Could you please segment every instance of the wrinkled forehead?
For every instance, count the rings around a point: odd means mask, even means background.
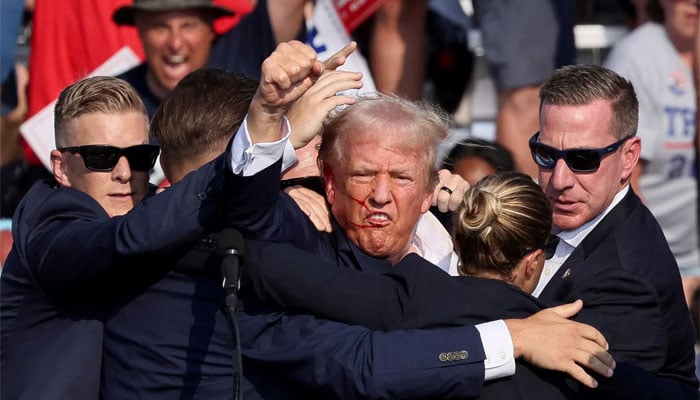
[[[602,101],[596,101],[581,105],[564,105],[546,104],[541,108],[539,141],[560,148],[587,147],[594,145],[604,145],[616,138],[613,129],[613,112],[608,102]]]

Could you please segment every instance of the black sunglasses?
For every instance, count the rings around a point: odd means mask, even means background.
[[[555,252],[560,240],[559,236],[554,235],[550,235],[542,247],[545,259],[550,259],[554,256]]]
[[[550,234],[543,245],[540,247],[543,251],[545,259],[551,259],[554,255],[560,239],[558,236]],[[521,252],[520,258],[524,257],[524,256],[538,248],[528,248]]]
[[[553,169],[559,159],[563,158],[570,169],[575,172],[593,172],[598,169],[603,158],[616,150],[627,140],[635,135],[629,135],[606,147],[597,149],[588,149],[582,148],[574,149],[560,150],[538,142],[540,132],[536,132],[529,140],[529,145],[534,161],[539,166],[548,169]]]
[[[148,171],[152,169],[154,165],[160,150],[159,146],[150,144],[142,144],[123,148],[107,145],[90,145],[66,147],[56,149],[61,152],[68,152],[74,154],[79,154],[83,159],[86,168],[93,171],[106,172],[112,171],[122,156],[125,156],[132,170],[137,171]]]

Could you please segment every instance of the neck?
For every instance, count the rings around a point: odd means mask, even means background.
[[[498,280],[512,283],[512,281],[511,277],[502,275],[503,274],[493,272],[483,271],[478,271],[480,272],[472,273],[466,273],[463,275],[468,276],[490,279]]]

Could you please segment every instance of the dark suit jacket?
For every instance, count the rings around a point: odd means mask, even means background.
[[[71,188],[52,187],[42,182],[36,184],[26,195],[17,209],[13,222],[14,245],[0,279],[0,315],[2,326],[0,337],[0,397],[10,399],[98,399],[102,356],[104,305],[123,288],[118,283],[121,276],[157,273],[159,268],[152,257],[171,253],[181,245],[194,241],[207,229],[218,205],[219,193],[223,184],[224,158],[220,157],[157,196],[151,196],[124,216],[109,218],[100,205],[86,194]]]
[[[450,277],[442,270],[415,254],[408,255],[389,272],[381,275],[367,274],[323,262],[289,244],[275,244],[267,242],[248,241],[244,285],[250,286],[260,298],[286,307],[312,313],[322,317],[384,330],[470,325],[506,318],[524,318],[542,309],[542,305],[535,299],[514,286],[501,281],[490,279]],[[479,398],[486,399],[560,399],[575,398],[575,392],[567,383],[563,374],[538,369],[520,362],[515,376],[487,383]]]
[[[445,328],[434,331],[402,331],[380,334],[364,330],[352,337],[342,330],[335,332],[331,321],[307,322],[309,316],[301,318],[298,326],[309,326],[301,333],[283,328],[296,316],[260,313],[247,328],[254,339],[243,352],[251,362],[266,364],[272,369],[276,365],[287,365],[288,378],[295,380],[309,381],[321,390],[337,390],[332,395],[342,398],[453,396],[476,397],[482,391],[484,372],[483,361],[485,357],[478,331],[472,326]],[[251,177],[234,176],[233,187],[246,189],[233,192],[232,201],[235,205],[230,213],[245,236],[291,243],[337,265],[372,273],[383,273],[391,270],[391,262],[367,255],[352,244],[336,224],[333,234],[319,233],[308,218],[286,194],[277,189],[280,176],[280,162]],[[314,370],[312,377],[296,373],[294,360],[302,354],[302,349],[336,363],[348,356],[364,371],[372,372],[371,379],[363,381],[364,388],[355,386],[357,382],[348,383],[345,377],[319,369]],[[457,350],[467,350],[470,356],[464,360],[440,361],[439,354]],[[245,321],[241,325],[242,340],[245,346],[244,330]],[[319,340],[322,335],[328,336],[327,340]],[[303,341],[307,334],[311,339]],[[361,389],[370,392],[356,392]]]
[[[659,376],[675,378],[697,388],[694,359],[695,331],[684,299],[678,267],[658,223],[631,189],[628,193],[571,254],[539,296],[544,302],[567,302],[581,298],[584,302],[584,309],[577,318],[599,329],[609,342],[611,352],[617,360],[630,361]]]
[[[391,272],[380,275],[363,274],[350,269],[338,268],[290,245],[253,241],[247,243],[247,257],[244,283],[262,299],[287,307],[350,323],[386,330],[480,323],[499,318],[523,318],[541,310],[545,305],[511,284],[496,280],[467,277],[453,277],[416,255],[409,255],[396,265]],[[548,398],[621,399],[681,399],[698,398],[697,389],[678,380],[655,376],[633,364],[619,361],[613,379],[597,378],[602,385],[594,390],[586,389],[560,374],[542,370],[520,362],[513,377],[487,383],[481,398],[508,399]]]
[[[365,328],[316,318],[308,315],[289,314],[242,295],[237,315],[244,361],[244,398],[249,399],[338,398],[400,398],[464,396],[479,392],[483,383],[483,365],[477,361],[443,362],[436,355],[446,349],[464,350],[465,337],[479,336],[473,327],[444,329],[439,332],[423,331],[372,332]],[[158,260],[164,267],[160,273],[126,277],[130,283],[122,285],[122,294],[109,305],[105,325],[102,396],[106,399],[140,398],[155,399],[192,399],[229,398],[233,392],[231,357],[231,333],[221,307],[223,300],[218,258],[214,255],[217,235],[209,234]],[[341,244],[340,258],[356,260],[353,249]],[[386,261],[369,258],[367,267],[388,268]],[[484,360],[480,350],[469,349],[473,360]]]
[[[574,251],[542,293],[539,299],[550,304],[573,301],[580,298],[584,300],[584,309],[576,319],[598,328],[609,342],[612,354],[620,361],[629,361],[660,377],[667,377],[696,389],[694,354],[695,334],[683,296],[678,269],[661,230],[653,216],[632,191],[611,211]],[[317,270],[306,282],[309,286],[306,291],[314,300],[318,309],[303,308],[331,318],[339,318],[338,309],[354,315],[344,315],[350,323],[369,323],[374,327],[405,327],[417,318],[420,322],[457,321],[457,315],[445,315],[444,305],[454,301],[451,297],[453,284],[441,283],[440,290],[432,290],[431,295],[403,302],[397,307],[382,306],[382,312],[372,311],[343,308],[350,301],[341,294],[349,294],[350,271],[332,272],[338,277],[332,278]],[[402,296],[416,295],[406,288],[405,277],[394,278],[399,289],[392,290],[380,285],[376,287],[364,281],[355,292],[358,300],[382,298],[376,304],[390,305]],[[425,272],[414,267],[410,273],[420,274],[416,281],[427,280]],[[310,289],[322,282],[326,283],[327,288]],[[292,276],[286,276],[286,285],[296,281]],[[431,285],[419,285],[423,289]]]
[[[481,383],[482,378],[468,379],[483,373],[483,367],[473,363],[451,368],[439,368],[450,365],[431,356],[453,343],[453,350],[462,350],[464,328],[442,330],[441,335],[445,342],[434,340],[434,331],[424,331],[383,333],[304,315],[288,314],[242,295],[237,317],[244,359],[244,399],[371,398],[410,398],[467,393]],[[180,400],[230,398],[233,392],[231,334],[226,317],[222,311],[223,295],[219,270],[220,261],[215,254],[216,234],[204,236],[196,243],[159,260],[159,264],[175,266],[162,274],[132,275],[128,287],[108,309],[105,322],[102,396],[106,400],[132,398]],[[407,342],[418,350],[405,353]]]

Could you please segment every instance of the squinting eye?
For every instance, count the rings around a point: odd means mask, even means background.
[[[396,176],[398,177],[394,177],[394,179],[397,183],[402,184],[409,184],[413,182],[414,181],[413,177],[407,176]]]
[[[355,175],[351,175],[350,179],[356,182],[369,182],[374,177],[370,174],[353,174]]]

